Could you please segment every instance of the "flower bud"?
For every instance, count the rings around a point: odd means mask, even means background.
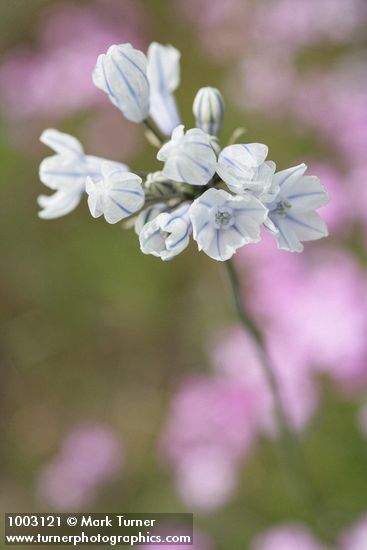
[[[93,73],[93,81],[96,86],[107,93],[112,103],[120,109],[128,120],[135,122],[140,122],[148,117],[149,113],[149,96],[150,90],[147,75],[147,57],[140,51],[135,49],[129,44],[123,44],[121,45],[114,45],[109,48],[106,54],[101,54],[98,58],[96,66]]]
[[[211,87],[204,87],[199,90],[194,100],[193,107],[193,112],[196,119],[196,127],[201,129],[210,135],[218,136],[220,132],[222,124],[224,111],[224,103],[223,98],[218,89]]]
[[[185,203],[180,206],[171,212],[163,212],[144,225],[140,232],[139,237],[141,251],[145,254],[150,254],[154,256],[159,257],[164,261],[168,261],[182,252],[188,246],[192,229],[191,223],[188,214],[190,203]]]
[[[142,182],[141,178],[135,174],[117,168],[108,163],[102,164],[102,178],[95,183],[89,176],[86,181],[86,191],[88,195],[88,204],[92,217],[97,218],[103,215],[106,221],[111,224],[116,223],[139,211],[143,207],[145,200],[144,192],[141,184]]]

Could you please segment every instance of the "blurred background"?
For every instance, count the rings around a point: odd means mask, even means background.
[[[363,0],[39,0],[2,0],[0,10],[0,70],[1,268],[0,501],[3,512],[38,511],[195,512],[196,550],[274,550],[367,549],[367,91],[366,44],[367,2]],[[128,42],[145,51],[151,40],[172,44],[182,51],[181,84],[176,97],[187,128],[193,126],[192,101],[198,88],[209,84],[221,89],[227,107],[221,143],[226,144],[235,127],[246,127],[245,141],[267,143],[279,170],[306,161],[310,172],[320,176],[332,200],[321,212],[329,224],[330,238],[306,245],[303,255],[282,253],[266,235],[260,245],[245,247],[236,257],[246,303],[265,333],[289,422],[298,438],[318,500],[311,511],[305,504],[297,481],[289,485],[287,471],[279,464],[271,396],[259,368],[251,339],[238,327],[222,266],[197,251],[194,245],[169,264],[140,252],[136,233],[92,219],[84,203],[69,216],[48,222],[38,219],[36,197],[45,191],[38,178],[38,163],[51,152],[38,141],[43,128],[54,127],[78,136],[88,153],[126,162],[135,170],[160,169],[152,148],[146,145],[142,128],[127,121],[90,80],[96,57],[112,44]]]

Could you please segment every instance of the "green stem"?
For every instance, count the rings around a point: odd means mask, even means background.
[[[142,121],[145,127],[153,134],[160,144],[161,145],[163,145],[166,140],[165,136],[155,127],[149,118]]]
[[[241,295],[239,279],[233,263],[230,259],[224,262],[233,294],[236,309],[241,322],[244,327],[253,337],[257,345],[261,364],[265,377],[273,395],[276,412],[278,420],[279,428],[282,432],[289,432],[288,421],[283,406],[279,388],[277,380],[275,376],[267,354],[265,350],[265,346],[263,334],[247,313],[244,306]]]
[[[319,508],[320,499],[309,479],[308,473],[298,441],[291,429],[284,408],[278,381],[275,375],[267,352],[263,334],[247,312],[242,299],[239,279],[232,260],[224,262],[238,315],[242,325],[248,331],[255,341],[257,345],[261,367],[273,397],[275,414],[277,421],[279,453],[281,462],[286,474],[289,490],[294,498],[298,500],[307,511],[307,515],[311,521],[315,519],[316,507]]]

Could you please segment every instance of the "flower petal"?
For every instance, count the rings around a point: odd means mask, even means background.
[[[234,196],[223,190],[211,188],[192,203],[189,213],[193,228],[193,235],[198,245],[198,248],[217,261],[224,261],[230,258],[238,248],[251,242],[256,242],[260,240],[260,224],[264,222],[268,211],[260,201],[251,195],[245,197]]]
[[[220,176],[230,188],[236,190],[241,187],[245,189],[251,186],[251,182],[256,176],[258,167],[265,161],[268,152],[268,148],[265,144],[253,143],[251,144],[237,144],[229,146],[223,149],[219,156],[217,171]]]
[[[316,240],[328,236],[328,230],[326,224],[317,212],[312,211],[304,212],[294,212],[290,209],[285,217],[287,225],[291,226],[294,232],[301,241],[307,241]]]
[[[55,129],[47,129],[40,135],[40,141],[52,149],[57,153],[66,157],[76,158],[80,158],[84,153],[83,148],[80,142],[74,137],[68,134],[59,131]]]
[[[305,249],[296,234],[293,227],[288,223],[285,217],[281,217],[271,218],[269,215],[269,220],[274,223],[268,228],[268,221],[264,224],[266,228],[276,239],[278,243],[278,248],[286,251],[293,252],[301,252]],[[277,232],[274,231],[274,225],[275,227]]]
[[[97,217],[103,214],[106,221],[111,224],[116,223],[136,212],[142,208],[145,198],[141,183],[141,178],[133,173],[122,171],[105,164],[102,169],[103,177],[100,181],[93,183],[91,179],[88,179],[86,189],[88,196],[88,203],[92,216]]]
[[[151,92],[150,97],[150,114],[158,127],[165,135],[169,136],[174,128],[179,125],[181,120],[179,115],[175,98],[171,93],[163,93]]]
[[[329,201],[329,197],[317,176],[302,176],[291,184],[293,185],[287,185],[287,199],[292,206],[292,211],[307,211],[316,209],[328,203]]]
[[[38,196],[38,204],[42,209],[38,214],[41,219],[53,219],[61,217],[68,214],[76,208],[80,202],[82,194],[78,192],[76,193],[69,193],[61,191],[57,191],[52,195],[49,196],[43,195]]]
[[[140,244],[142,252],[146,254],[151,254],[165,261],[171,260],[185,249],[189,243],[191,231],[191,224],[188,216],[189,204],[185,204],[169,213],[167,212],[160,214],[154,219],[146,224],[142,229],[139,236]]]
[[[104,91],[108,94],[110,99],[123,113],[127,119],[133,122],[140,122],[149,116],[149,85],[146,72],[147,70],[147,60],[145,55],[140,51],[135,49],[129,44],[123,44],[121,45],[114,45],[109,48],[106,54],[101,54],[98,58],[96,66],[93,73],[93,81],[96,86]]]
[[[157,157],[160,160],[166,160],[163,172],[166,177],[175,181],[189,183],[193,185],[205,186],[215,173],[217,163],[215,154],[210,144],[208,135],[199,129],[191,129],[183,136],[183,126],[179,125],[174,131],[172,135],[172,139],[159,150]]]
[[[167,206],[165,203],[159,203],[151,206],[139,213],[135,222],[135,231],[138,236],[145,225],[154,219],[160,214],[166,210]]]
[[[170,45],[163,45],[153,41],[148,48],[147,57],[148,61],[147,70],[147,74],[151,89],[155,92],[165,93],[170,92],[174,92],[180,84],[180,60],[181,54],[176,48]]]
[[[275,183],[279,186],[280,190],[280,196],[285,196],[288,192],[289,188],[291,188],[294,183],[302,176],[307,169],[307,167],[303,162],[302,164],[280,171],[275,174],[274,179]]]
[[[175,127],[180,124],[180,120],[175,99],[173,93],[179,85],[180,79],[180,52],[172,46],[168,45],[166,46],[153,42],[149,47],[147,56],[148,60],[147,70],[147,74],[150,86],[150,114],[162,132],[166,135],[170,135]]]

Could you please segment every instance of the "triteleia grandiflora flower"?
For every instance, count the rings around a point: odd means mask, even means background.
[[[274,235],[281,249],[293,252],[302,252],[304,242],[327,236],[327,226],[315,210],[328,203],[328,196],[317,177],[305,175],[305,164],[277,172],[275,162],[267,160],[268,146],[260,143],[230,143],[222,148],[220,138],[224,112],[224,101],[218,89],[209,86],[199,89],[192,105],[197,127],[186,130],[180,119],[174,94],[180,83],[180,52],[172,46],[153,42],[146,55],[129,44],[114,45],[98,57],[93,75],[93,83],[106,93],[114,105],[132,122],[142,122],[146,128],[146,135],[151,144],[158,147],[157,159],[164,164],[151,171],[131,171],[126,165],[84,154],[82,147],[76,138],[53,130],[46,130],[40,139],[56,151],[56,155],[43,161],[40,168],[41,181],[56,192],[51,196],[41,196],[38,201],[42,208],[40,216],[44,218],[55,218],[71,212],[79,203],[84,194],[88,194],[88,206],[93,217],[103,216],[109,224],[134,216],[128,226],[135,226],[143,253],[170,260],[187,248],[192,235],[199,248],[212,258],[221,261],[227,261],[242,246],[260,241],[262,225]]]

